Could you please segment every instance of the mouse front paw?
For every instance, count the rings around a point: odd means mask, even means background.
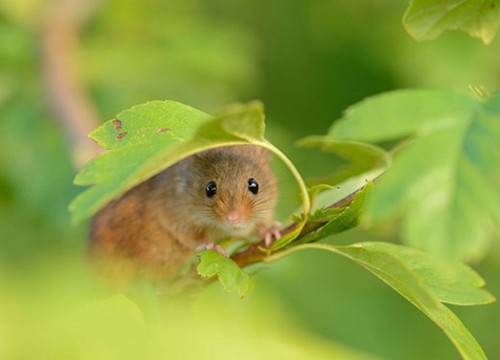
[[[206,240],[196,248],[196,251],[211,250],[213,250],[226,257],[229,257],[228,253],[219,245],[214,243],[214,242]]]
[[[280,222],[276,221],[275,220],[271,226],[272,227],[260,229],[258,231],[259,236],[264,242],[265,247],[268,248],[272,245],[272,243],[281,238],[281,232],[278,230],[283,226]]]

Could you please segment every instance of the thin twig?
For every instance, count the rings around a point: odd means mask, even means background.
[[[253,245],[252,245],[241,252],[235,254],[230,258],[234,261],[241,267],[245,267],[256,263],[263,262],[267,256],[266,252],[260,250],[265,247],[264,239],[258,243]],[[352,203],[357,193],[363,190],[365,186],[362,186],[343,198],[332,204],[326,207],[326,209],[340,208],[348,206]],[[315,231],[327,223],[325,222],[318,222],[313,226],[309,226],[303,230],[300,234],[294,241],[297,241],[304,236]],[[289,234],[296,229],[299,224],[297,223],[292,223],[281,231],[282,236]]]
[[[100,154],[102,150],[98,145],[88,138],[87,134],[96,128],[100,123],[98,113],[78,77],[77,68],[74,57],[78,44],[78,33],[93,13],[97,5],[97,1],[63,0],[58,0],[50,7],[44,19],[40,34],[41,47],[42,53],[41,60],[46,89],[55,117],[60,122],[66,133],[72,150],[73,160],[76,167],[80,168],[90,159]]]

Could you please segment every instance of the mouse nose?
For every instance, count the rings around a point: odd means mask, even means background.
[[[240,212],[235,210],[228,212],[226,216],[226,221],[231,224],[234,225],[239,225],[243,223],[243,218]]]

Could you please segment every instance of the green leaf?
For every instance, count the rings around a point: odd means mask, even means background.
[[[296,179],[302,194],[304,213],[308,215],[310,204],[307,189],[302,178],[293,164],[283,153],[264,138],[265,128],[263,108],[260,102],[233,105],[214,118],[191,107],[172,101],[155,101],[133,107],[120,113],[115,119],[109,121],[89,135],[109,151],[90,162],[76,177],[75,183],[79,185],[94,185],[74,199],[69,208],[73,213],[73,221],[78,222],[93,215],[108,202],[180,160],[195,153],[215,147],[242,144],[254,144],[268,149],[283,161]],[[301,222],[295,231],[287,235],[285,240],[292,241],[300,232],[305,222]]]
[[[330,135],[334,138],[376,142],[406,137],[410,139],[393,158],[393,165],[379,180],[372,194],[367,201],[366,209],[361,221],[368,226],[388,224],[394,218],[402,218],[402,234],[405,241],[413,246],[426,249],[442,257],[453,259],[471,259],[480,257],[486,250],[493,233],[499,234],[500,224],[500,149],[500,96],[493,97],[486,103],[466,94],[432,90],[402,90],[375,96],[349,108],[342,119],[331,128]]]
[[[355,141],[335,140],[328,136],[312,136],[301,139],[298,143],[298,146],[305,147],[319,147],[322,151],[334,153],[348,161],[348,164],[340,167],[333,173],[321,181],[330,184],[338,184],[343,181],[350,178],[367,172],[374,169],[384,169],[390,166],[391,159],[389,154],[383,149],[377,146],[371,144]]]
[[[116,149],[133,146],[148,145],[152,143],[174,143],[184,141],[195,136],[196,130],[200,125],[209,121],[210,116],[191,107],[172,101],[154,101],[135,106],[127,110],[121,112],[112,120],[105,123],[89,135],[93,140],[106,149]]]
[[[204,250],[199,253],[200,262],[196,268],[200,276],[207,277],[217,276],[224,289],[229,292],[235,291],[240,297],[244,297],[252,291],[254,287],[254,283],[250,276],[245,272],[231,259],[213,250]]]
[[[309,201],[303,181],[292,163],[276,148],[264,139],[265,125],[262,104],[257,102],[230,106],[215,118],[193,108],[173,101],[155,101],[133,107],[118,114],[116,118],[107,122],[90,134],[91,138],[109,151],[90,162],[75,178],[76,185],[94,185],[73,200],[69,208],[73,213],[73,221],[78,222],[93,215],[108,202],[118,197],[131,188],[184,158],[195,153],[215,147],[250,143],[264,147],[273,152],[288,166],[298,182],[303,194],[304,211],[309,212]]]
[[[476,340],[456,315],[443,304],[443,302],[461,305],[474,305],[488,303],[494,301],[493,296],[481,288],[484,283],[480,276],[467,266],[462,264],[441,263],[430,255],[417,250],[388,243],[376,242],[368,242],[342,246],[337,246],[317,243],[300,245],[266,259],[271,262],[297,251],[305,249],[319,249],[334,252],[350,259],[367,269],[399,293],[426,315],[442,329],[457,349],[464,359],[486,359],[484,352]]]
[[[494,38],[500,24],[500,0],[412,0],[403,18],[403,23],[406,30],[413,38],[419,41],[426,40],[431,40],[436,38],[445,31],[459,29],[467,33],[471,36],[479,38],[486,44],[490,43]]]
[[[495,300],[493,295],[481,288],[486,284],[479,274],[463,263],[452,263],[440,261],[428,254],[408,247],[400,246],[388,243],[364,243],[364,249],[372,252],[383,252],[389,254],[421,277],[425,283],[434,293],[441,302],[450,304],[463,306],[488,304]]]
[[[441,90],[431,90],[409,89],[389,92],[370,97],[348,108],[341,119],[336,122],[329,131],[329,137],[336,140],[350,140],[370,142],[378,142],[388,140],[396,140],[410,135],[417,131],[430,131],[451,126],[457,122],[463,123],[472,115],[479,104],[477,100],[470,95]]]

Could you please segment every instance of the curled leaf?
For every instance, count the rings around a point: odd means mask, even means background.
[[[254,283],[250,276],[244,271],[231,259],[213,250],[204,250],[198,254],[200,261],[197,267],[198,274],[204,277],[208,277],[217,276],[224,289],[229,292],[235,291],[240,297],[244,297],[252,291],[254,287]]]

